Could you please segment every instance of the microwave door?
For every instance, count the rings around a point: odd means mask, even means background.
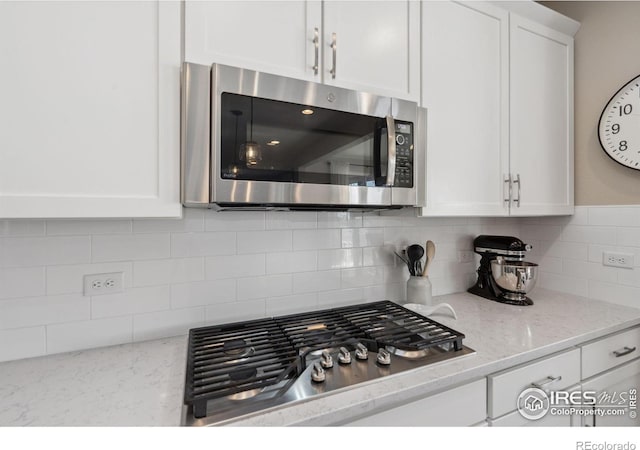
[[[375,170],[376,186],[393,187],[395,183],[396,164],[397,160],[396,148],[395,121],[393,117],[388,116],[384,119],[379,119],[374,138],[375,160]]]

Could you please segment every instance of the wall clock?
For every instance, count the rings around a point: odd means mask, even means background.
[[[600,118],[598,132],[600,143],[606,154],[618,163],[636,170],[640,170],[640,74],[616,92],[604,108]]]

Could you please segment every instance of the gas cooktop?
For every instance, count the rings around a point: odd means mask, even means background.
[[[356,384],[472,353],[471,349],[463,345],[464,335],[441,324],[389,301],[377,302],[258,320],[190,329],[182,425],[213,425],[269,408],[341,389],[346,389]]]

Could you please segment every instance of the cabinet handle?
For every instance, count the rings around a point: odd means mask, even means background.
[[[513,179],[513,184],[517,184],[518,185],[517,194],[518,196],[513,201],[519,209],[521,202],[521,183],[520,174],[517,174],[514,180]]]
[[[505,199],[504,197],[504,202],[509,206],[511,205],[512,191],[512,183],[511,176],[509,173],[508,175],[504,175],[504,181],[507,185],[507,194]],[[503,188],[503,192],[504,194],[504,190]]]
[[[613,351],[613,353],[615,356],[616,357],[620,357],[625,356],[635,351],[636,349],[636,347],[631,348],[626,346],[621,350]]]
[[[318,75],[319,67],[319,30],[316,26],[316,28],[314,28],[314,37],[313,41],[312,41],[315,47],[315,59],[313,67],[314,75]]]
[[[332,33],[332,41],[331,45],[332,53],[332,68],[330,71],[331,76],[332,74],[332,79],[336,79],[337,61],[337,38],[336,33]]]
[[[549,376],[544,379],[537,382],[532,382],[532,386],[537,388],[539,389],[543,389],[543,387],[555,382],[559,381],[563,378],[560,376],[555,377],[551,376]]]

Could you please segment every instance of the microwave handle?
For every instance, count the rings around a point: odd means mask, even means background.
[[[388,142],[387,149],[387,173],[386,182],[385,186],[389,187],[394,186],[395,182],[396,166],[396,142],[395,121],[392,116],[386,116],[387,132],[387,138]]]

